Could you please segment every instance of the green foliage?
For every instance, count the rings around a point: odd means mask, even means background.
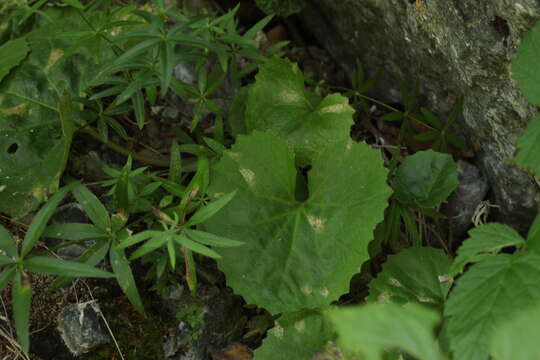
[[[540,358],[540,349],[538,346],[538,340],[537,335],[540,330],[540,307],[538,306],[525,310],[511,320],[504,323],[497,327],[492,338],[490,352],[494,359],[499,360],[530,360]]]
[[[267,63],[261,66],[255,82],[249,89],[245,107],[245,124],[248,132],[256,130],[272,133],[289,143],[294,149],[297,161],[301,165],[311,164],[312,159],[329,143],[343,141],[349,139],[349,130],[353,122],[352,115],[354,111],[348,104],[348,99],[338,94],[330,95],[321,100],[318,96],[307,91],[304,86],[304,78],[297,65],[282,59],[274,58]],[[242,93],[238,96],[243,97]]]
[[[54,275],[63,275],[67,273],[77,277],[97,277],[106,278],[114,276],[106,271],[96,269],[89,265],[80,263],[66,261],[52,257],[39,256],[33,252],[38,241],[42,236],[47,223],[53,214],[55,209],[67,194],[78,183],[74,183],[60,189],[39,211],[33,219],[19,248],[17,248],[15,241],[6,229],[0,225],[0,248],[6,255],[0,254],[0,267],[3,267],[0,277],[0,292],[12,281],[13,282],[12,291],[13,316],[15,321],[18,340],[24,352],[28,354],[29,346],[29,322],[32,291],[29,275],[30,272]]]
[[[457,165],[449,155],[438,153],[431,150],[418,152],[406,158],[397,170],[395,177],[395,196],[402,204],[423,208],[431,208],[438,205],[447,198],[450,194],[458,185],[457,172]]]
[[[512,228],[502,224],[496,223],[488,223],[477,227],[469,231],[469,238],[463,242],[458,251],[457,257],[453,261],[450,271],[450,275],[456,275],[462,272],[465,266],[469,263],[475,263],[499,253],[503,248],[508,247],[515,246],[519,248],[525,244],[525,240]]]
[[[350,141],[332,143],[316,158],[306,180],[295,169],[294,156],[287,144],[270,134],[255,132],[251,135],[239,137],[237,142],[214,168],[209,193],[213,196],[238,189],[236,196],[220,213],[205,223],[210,232],[244,241],[246,245],[234,250],[222,249],[222,258],[218,262],[220,269],[226,273],[228,284],[245,298],[247,302],[263,306],[273,314],[323,307],[347,291],[350,278],[367,258],[367,244],[371,240],[374,227],[381,219],[391,190],[385,185],[386,172],[377,153],[366,145]]]
[[[257,6],[267,14],[275,14],[281,16],[288,16],[301,11],[305,4],[305,0],[256,0]]]
[[[388,350],[398,349],[420,360],[431,360],[444,359],[439,350],[433,332],[440,321],[440,315],[434,311],[415,304],[409,304],[402,306],[390,303],[388,304],[372,304],[356,307],[349,307],[330,310],[326,315],[333,324],[338,336],[338,343],[343,350],[356,355],[360,355],[362,359],[371,360],[379,360],[386,359],[383,354],[388,355]]]
[[[540,47],[540,22],[537,22],[535,26],[525,35],[518,49],[516,58],[512,63],[512,74],[523,92],[525,98],[534,105],[540,106],[540,77],[539,73]],[[518,150],[515,160],[519,165],[529,169],[537,176],[540,176],[540,163],[538,155],[540,152],[540,117],[536,116],[529,124],[523,135],[519,139],[517,144]]]
[[[445,314],[450,347],[454,354],[455,358],[466,360],[481,359],[487,359],[492,336],[496,327],[503,322],[511,319],[520,310],[538,303],[540,299],[540,289],[536,280],[540,275],[540,256],[533,252],[519,252],[512,255],[504,254],[494,255],[476,264],[457,280],[455,288],[451,292],[445,307]]]
[[[302,311],[295,313],[285,314],[275,321],[275,325],[268,333],[262,346],[255,351],[255,358],[258,360],[289,359],[309,359],[316,351],[324,348],[326,343],[334,338],[334,332],[327,319],[320,313],[316,311]]]
[[[382,272],[378,274],[377,278],[371,281],[369,285],[370,294],[366,300],[370,302],[386,303],[390,302],[398,304],[413,303],[423,304],[439,310],[443,309],[446,297],[451,285],[450,281],[445,281],[445,277],[450,269],[451,261],[442,250],[426,247],[415,247],[404,250],[396,255],[391,255],[383,266]]]

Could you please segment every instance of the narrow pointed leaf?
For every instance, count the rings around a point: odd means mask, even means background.
[[[132,305],[136,308],[138,312],[145,316],[144,307],[138,291],[136,285],[129,263],[125,255],[124,250],[111,249],[109,253],[110,257],[110,262],[119,285],[130,301]]]
[[[10,233],[1,225],[0,226],[0,249],[4,251],[10,256],[15,258],[17,255],[17,250],[15,245],[15,241],[12,237]]]
[[[48,226],[44,231],[43,236],[46,237],[60,239],[77,241],[81,240],[104,239],[109,237],[109,234],[95,226],[91,224],[81,223],[61,223],[59,224],[53,224]]]
[[[46,257],[36,256],[25,260],[24,264],[26,268],[34,272],[45,274],[65,276],[68,275],[75,277],[86,277],[107,278],[114,277],[114,275],[106,271],[98,269],[86,264],[68,261],[52,257]]]
[[[218,199],[200,208],[188,221],[185,226],[188,227],[204,222],[210,218],[225,206],[233,199],[236,194],[236,190],[232,192],[222,196]]]
[[[221,258],[221,256],[216,252],[203,245],[191,240],[186,237],[178,235],[179,236],[175,236],[175,241],[180,245],[184,246],[190,250],[208,257],[216,259]]]
[[[75,182],[65,186],[56,192],[38,212],[34,217],[30,226],[27,231],[21,247],[21,257],[24,257],[30,251],[41,236],[48,222],[54,213],[56,208],[64,198],[78,183]]]
[[[23,280],[20,272],[17,272],[12,289],[12,298],[13,314],[15,321],[15,325],[18,341],[23,351],[28,355],[29,347],[29,321],[31,306],[32,292],[31,285],[25,281],[26,279]]]
[[[111,224],[109,215],[107,210],[101,202],[87,187],[82,184],[80,184],[73,189],[73,194],[79,203],[83,208],[90,219],[100,230],[106,231],[110,228]]]
[[[205,245],[219,247],[234,247],[243,245],[245,243],[238,241],[234,240],[224,237],[212,234],[207,232],[196,230],[186,229],[186,234],[193,240],[201,243]]]
[[[2,270],[0,274],[0,292],[4,290],[8,284],[13,278],[15,274],[16,270],[16,266],[12,266]]]
[[[135,251],[131,255],[129,259],[134,260],[151,252],[161,247],[166,244],[169,240],[171,235],[163,234],[153,237],[147,241]]]

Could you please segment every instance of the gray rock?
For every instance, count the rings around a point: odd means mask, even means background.
[[[210,360],[210,349],[224,347],[240,336],[245,322],[243,316],[242,303],[240,298],[236,296],[228,289],[221,290],[217,287],[200,285],[197,295],[193,296],[181,286],[172,287],[168,295],[163,297],[165,308],[173,315],[179,315],[178,325],[169,335],[163,346],[166,359],[183,360]]]
[[[98,313],[99,309],[98,305],[93,301],[83,303],[69,305],[62,310],[58,316],[57,321],[57,327],[65,344],[75,357],[88,352],[98,346],[109,342],[110,338],[103,330],[100,324]]]
[[[420,93],[424,95],[423,103],[441,115],[447,115],[458,97],[463,95],[465,99],[463,114],[458,127],[479,155],[479,165],[490,181],[494,203],[500,206],[500,219],[524,232],[539,209],[540,193],[532,178],[512,164],[516,141],[536,110],[524,100],[510,74],[510,62],[515,56],[516,48],[524,34],[540,17],[540,0],[440,0],[436,1],[418,0],[346,0],[342,1],[320,0],[310,2],[301,15],[303,21],[319,40],[345,68],[351,70],[357,57],[369,72],[381,67],[388,73],[396,73],[409,80],[411,89],[415,80],[420,82]],[[377,96],[386,101],[399,101],[399,93],[392,78],[388,75],[381,82]]]
[[[459,185],[448,199],[447,203],[443,206],[442,211],[449,219],[453,235],[457,238],[462,237],[471,226],[472,222],[472,218],[479,203],[485,199],[488,189],[488,184],[486,179],[476,166],[463,161],[458,161],[458,169]]]

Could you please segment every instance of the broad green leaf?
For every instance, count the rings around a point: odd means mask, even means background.
[[[13,316],[15,320],[15,325],[19,344],[24,352],[28,355],[29,347],[29,320],[31,307],[32,291],[29,281],[26,277],[26,275],[23,275],[19,272],[16,273],[12,289],[12,296]]]
[[[107,278],[114,277],[114,275],[106,271],[101,270],[89,265],[81,263],[68,261],[52,257],[46,257],[36,256],[25,260],[24,263],[25,268],[37,273],[65,276],[68,275],[74,277],[88,277]]]
[[[506,225],[497,223],[487,223],[474,228],[469,231],[469,238],[464,241],[457,251],[457,256],[454,260],[449,274],[453,276],[462,272],[466,264],[478,262],[486,258],[497,254],[505,247],[516,246],[521,247],[525,244],[525,240],[512,228]]]
[[[527,235],[527,247],[532,250],[538,252],[540,252],[540,212],[536,217],[531,226]]]
[[[73,189],[73,194],[86,213],[90,219],[97,227],[103,231],[108,231],[111,226],[111,221],[107,210],[101,202],[87,187],[82,184],[80,184]]]
[[[109,234],[91,224],[81,223],[61,223],[57,224],[53,224],[47,227],[43,233],[43,236],[46,237],[60,239],[77,241],[81,240],[102,239],[108,238]]]
[[[207,220],[213,216],[232,200],[236,194],[236,190],[232,192],[224,195],[220,197],[216,200],[198,209],[195,213],[188,221],[185,226],[188,227],[198,224]]]
[[[268,335],[264,340],[262,345],[256,350],[254,355],[256,360],[267,360],[286,359],[307,360],[311,358],[317,351],[325,348],[326,343],[334,338],[333,330],[330,324],[319,312],[313,311],[302,311],[297,313],[285,314],[275,321],[275,326],[268,331]]]
[[[401,304],[410,302],[422,304],[437,309],[442,310],[451,283],[441,281],[448,272],[452,261],[442,250],[428,247],[412,247],[390,256],[384,264],[383,269],[369,285],[370,294],[366,301],[384,303],[390,302]]]
[[[236,137],[239,135],[243,135],[248,133],[246,126],[245,115],[247,101],[249,94],[249,85],[244,87],[240,88],[234,97],[229,107],[227,115],[227,123],[232,136]]]
[[[427,208],[433,207],[438,205],[445,200],[458,185],[457,166],[450,155],[435,152],[431,150],[418,152],[406,158],[397,170],[395,180],[395,196],[401,203]]]
[[[505,254],[499,254],[486,259],[471,267],[463,276],[459,278],[447,301],[445,308],[445,315],[447,326],[447,333],[452,351],[455,359],[464,360],[487,360],[491,337],[496,327],[503,322],[509,320],[519,311],[538,303],[540,299],[540,288],[537,283],[540,276],[540,255],[533,252],[524,252],[511,255]]]
[[[0,274],[0,292],[3,291],[8,284],[13,278],[15,274],[16,270],[16,266],[10,266],[12,267],[4,268],[3,270]]]
[[[69,114],[65,110],[61,112],[59,106],[62,96],[67,93],[74,97],[83,96],[89,82],[101,68],[94,58],[95,54],[89,46],[75,47],[76,42],[53,38],[55,34],[76,30],[86,26],[73,8],[69,10],[55,8],[46,10],[53,22],[40,27],[26,37],[30,50],[29,55],[3,79],[0,85],[0,156],[0,211],[15,217],[22,217],[34,209],[58,188],[58,184],[70,146],[70,140],[61,123],[61,114]],[[98,53],[101,61],[112,53],[111,47],[102,47]],[[72,121],[81,119],[80,109],[73,105],[70,117]],[[64,126],[68,119],[64,116]]]
[[[34,217],[26,233],[22,244],[20,257],[24,257],[30,251],[42,235],[48,222],[54,213],[57,207],[67,194],[77,183],[72,183],[65,186],[55,193],[39,211]]]
[[[0,249],[6,252],[6,254],[14,258],[17,257],[17,250],[15,245],[15,241],[12,237],[10,233],[1,225],[0,226]]]
[[[531,120],[530,121],[523,135],[519,138],[517,143],[518,151],[515,158],[517,164],[530,170],[538,177],[540,177],[540,162],[538,154],[540,154],[540,116],[538,116]]]
[[[144,307],[138,291],[136,285],[130,266],[130,264],[125,255],[124,250],[111,249],[109,253],[110,258],[110,262],[119,285],[130,301],[140,314],[145,315]]]
[[[1,46],[0,47],[0,82],[10,71],[13,68],[20,64],[20,63],[27,55],[30,50],[25,39],[22,38],[8,41]]]
[[[523,93],[525,98],[531,103],[540,107],[540,73],[538,70],[538,62],[540,58],[540,21],[538,21],[532,29],[526,33],[522,40],[520,45],[517,50],[517,56],[512,62],[512,77],[517,82]]]
[[[420,360],[433,360],[444,359],[440,352],[434,336],[434,329],[440,322],[440,315],[432,310],[413,303],[402,306],[391,303],[386,304],[371,304],[360,306],[341,308],[328,311],[327,316],[331,320],[338,335],[338,346],[347,353],[361,355],[363,360],[382,360],[385,351],[397,348],[411,355]]]
[[[232,249],[219,249],[222,259],[218,261],[219,268],[227,275],[228,284],[249,303],[258,304],[274,314],[324,306],[348,291],[350,278],[368,258],[367,247],[376,224],[381,221],[391,190],[386,184],[387,170],[383,168],[379,153],[365,144],[348,141],[333,143],[313,161],[313,166],[308,175],[309,196],[307,200],[296,200],[296,173],[294,156],[286,143],[270,134],[255,132],[247,136],[239,136],[236,144],[227,152],[213,169],[209,195],[224,194],[238,189],[236,197],[219,212],[205,223],[205,229],[214,234],[246,242],[243,246]]]
[[[215,235],[207,232],[196,230],[186,229],[186,234],[193,240],[201,243],[205,245],[219,247],[234,247],[243,245],[243,243],[239,241],[233,240],[220,236]]]
[[[353,108],[348,104],[348,99],[338,94],[332,94],[320,100],[305,90],[303,76],[297,65],[283,59],[274,58],[261,66],[255,82],[250,88],[247,100],[245,119],[248,131],[256,130],[270,132],[276,135],[281,139],[286,141],[294,148],[298,163],[302,165],[310,164],[314,157],[328,144],[334,142],[339,142],[349,139],[350,128],[353,122],[352,116],[354,112]]]
[[[493,336],[491,340],[490,353],[495,360],[531,360],[540,359],[540,348],[538,345],[538,335],[540,332],[540,306],[537,305],[520,313],[515,317],[508,321],[503,323],[495,329]]]

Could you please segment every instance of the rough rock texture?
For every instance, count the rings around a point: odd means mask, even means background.
[[[464,236],[466,232],[472,225],[472,218],[478,205],[486,196],[488,189],[487,179],[485,179],[477,168],[473,165],[463,161],[458,161],[458,167],[459,185],[449,198],[447,202],[443,205],[441,212],[447,216],[450,221],[454,237],[460,237]]]
[[[534,0],[318,0],[311,0],[301,15],[302,20],[328,50],[347,68],[351,69],[356,58],[361,60],[369,72],[381,67],[388,73],[399,73],[412,85],[415,80],[419,81],[424,104],[443,115],[447,114],[458,96],[465,96],[463,116],[458,127],[477,153],[480,167],[491,183],[493,201],[500,206],[500,220],[518,227],[521,231],[525,231],[538,209],[540,202],[540,192],[532,178],[512,165],[511,160],[514,154],[516,140],[536,111],[525,101],[510,76],[510,64],[522,36],[540,17],[540,0]],[[394,83],[388,75],[379,88],[386,91],[378,94],[388,101],[399,101],[399,94],[396,89],[388,91]]]
[[[59,315],[57,321],[59,330],[66,346],[67,346],[73,355],[77,356],[88,352],[94,348],[110,341],[108,334],[102,329],[98,315],[94,309],[97,305],[94,301],[84,303],[68,305]]]

